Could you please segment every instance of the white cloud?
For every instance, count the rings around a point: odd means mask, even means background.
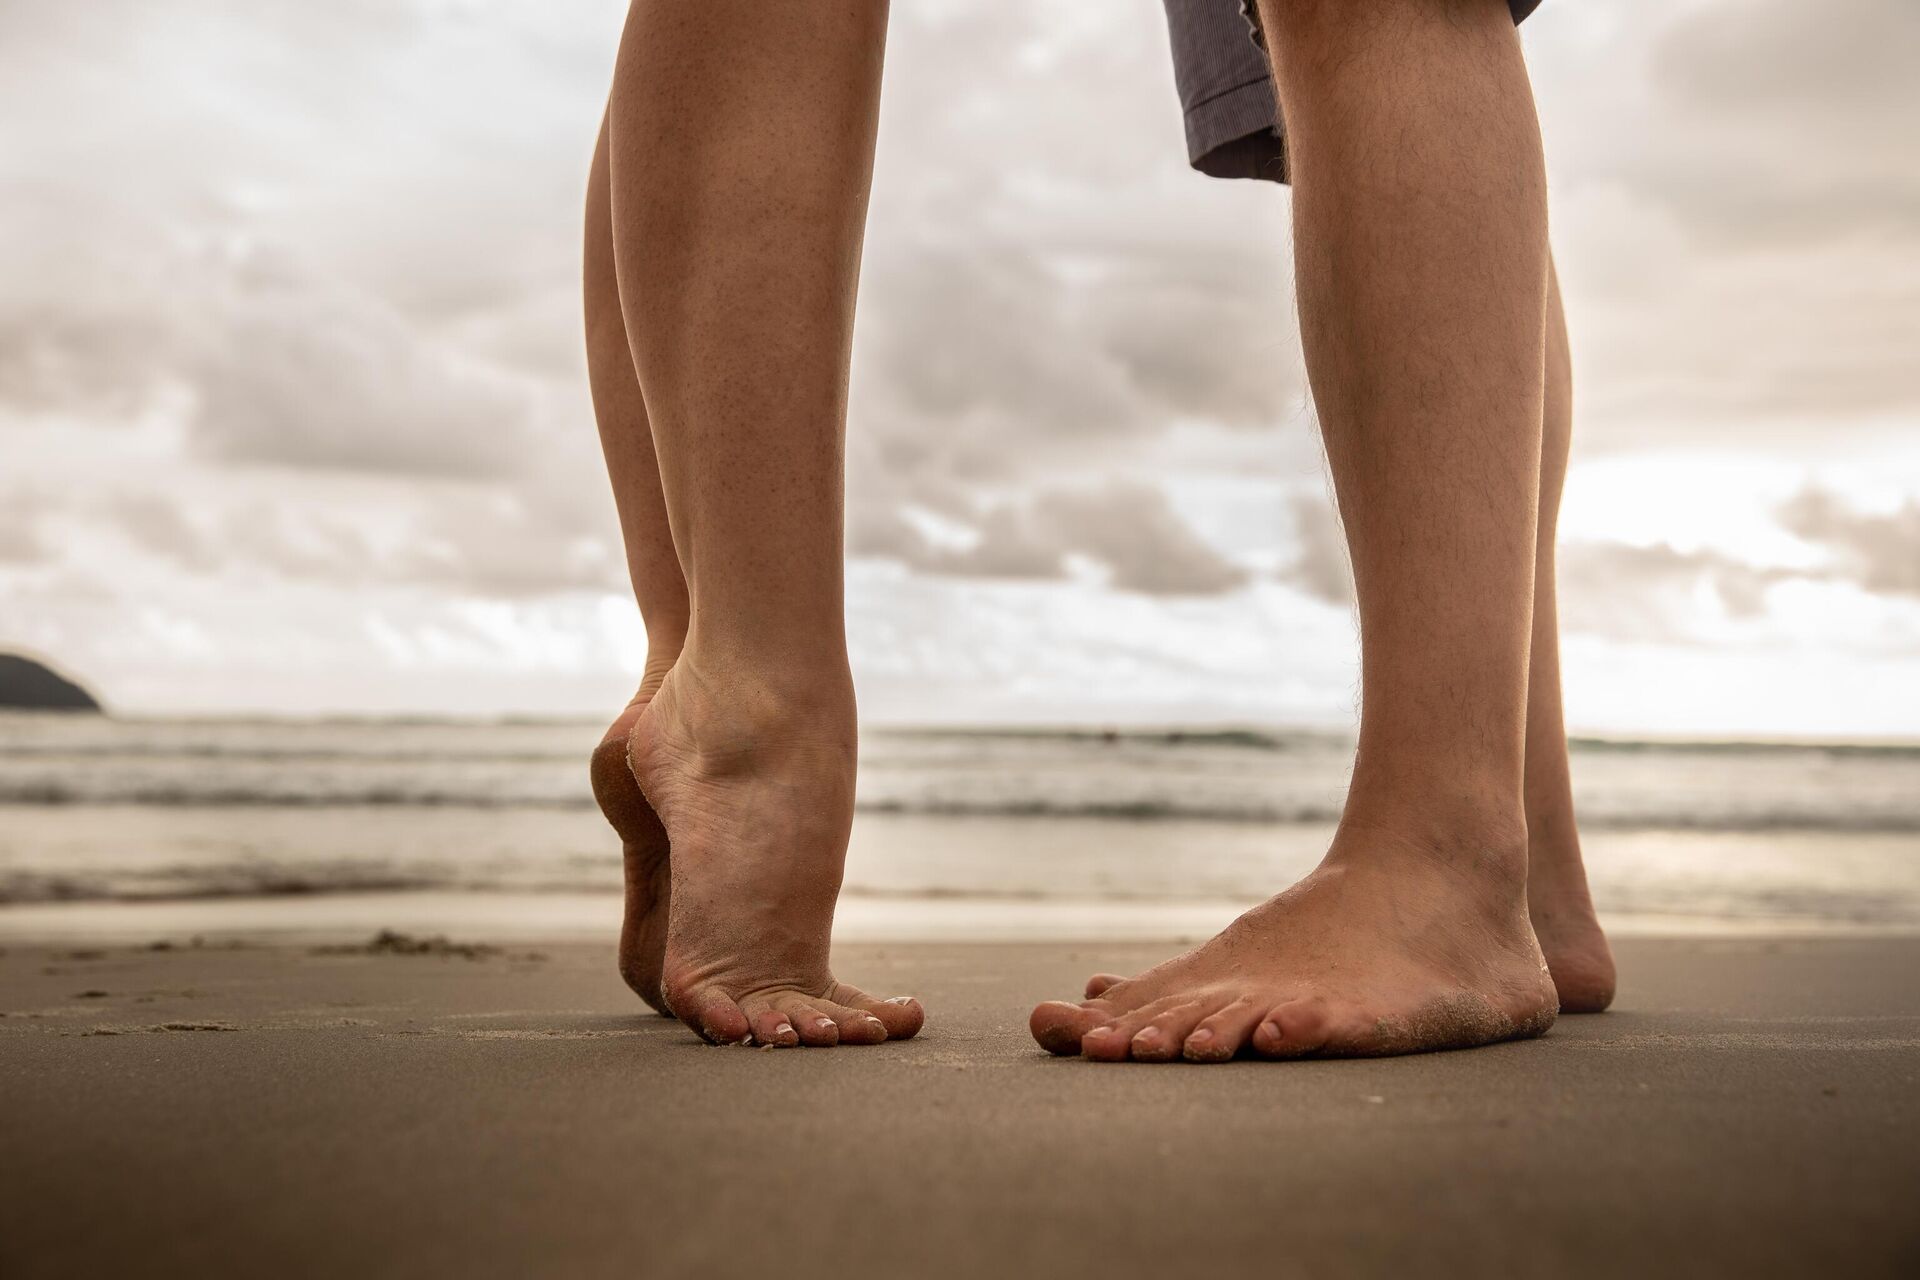
[[[1831,492],[1810,487],[1786,505],[1781,513],[1784,524],[1795,533],[1832,553],[1840,571],[1867,590],[1920,597],[1920,500],[1910,499],[1896,509],[1885,513],[1856,511]]]
[[[1161,490],[1142,484],[1115,482],[1100,488],[1061,488],[1046,491],[1027,501],[1001,501],[968,520],[942,522],[958,539],[935,540],[907,520],[870,520],[856,525],[850,542],[855,554],[894,559],[930,574],[1001,579],[1065,579],[1075,558],[1094,563],[1112,589],[1155,596],[1214,595],[1246,584],[1250,574],[1201,538],[1178,513]]]
[[[27,643],[96,678],[119,706],[589,706],[622,696],[640,650],[582,381],[577,294],[579,198],[623,5],[591,0],[522,8],[495,0],[215,0],[184,7],[104,1],[12,8],[0,21],[0,112],[14,121],[0,164],[0,644]],[[1313,442],[1288,280],[1288,201],[1277,189],[1189,174],[1156,7],[1036,6],[1013,0],[896,5],[855,361],[848,459],[855,644],[870,711],[1188,715],[1339,719],[1352,705],[1350,577]],[[1590,721],[1637,702],[1586,695],[1661,653],[1677,669],[1724,646],[1750,675],[1821,662],[1859,671],[1918,645],[1911,572],[1920,459],[1892,448],[1920,414],[1906,332],[1920,302],[1920,176],[1906,155],[1920,101],[1906,91],[1919,18],[1904,0],[1729,0],[1589,6],[1547,4],[1525,27],[1545,123],[1580,384],[1566,570],[1570,698]],[[1685,714],[1730,723],[1751,709],[1703,692]],[[1836,677],[1836,724],[1879,714]]]
[[[1911,422],[1920,405],[1906,333],[1920,307],[1920,173],[1907,156],[1920,125],[1920,102],[1908,87],[1920,47],[1920,10],[1902,0],[1855,0],[1812,6],[1789,0],[1626,0],[1610,7],[1546,4],[1526,26],[1542,111],[1554,200],[1555,236],[1572,319],[1587,447],[1670,447],[1681,444],[1769,450],[1812,461],[1830,446],[1835,430],[1882,435],[1890,412]]]

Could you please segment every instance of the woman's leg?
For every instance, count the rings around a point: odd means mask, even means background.
[[[637,0],[623,36],[609,113],[609,173],[617,284],[689,607],[684,647],[632,727],[628,746],[633,772],[671,840],[671,902],[661,985],[669,1008],[709,1039],[777,1044],[870,1042],[917,1031],[922,1013],[912,1000],[878,1001],[835,981],[827,965],[831,926],[852,812],[857,727],[842,615],[843,436],[853,312],[876,125],[887,7],[876,0],[815,0],[803,5]]]
[[[653,441],[624,322],[615,271],[608,177],[608,130],[603,121],[588,181],[583,262],[583,291],[589,378],[595,412],[620,521],[630,579],[649,639],[642,683],[594,752],[590,773],[599,806],[622,840],[626,897],[618,966],[627,983],[655,1010],[668,1013],[660,988],[670,894],[667,835],[628,767],[628,739],[635,721],[661,685],[683,647],[688,617],[687,590],[670,532]]]

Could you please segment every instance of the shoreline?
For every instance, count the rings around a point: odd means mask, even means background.
[[[871,990],[920,994],[931,1014],[921,1038],[869,1049],[764,1051],[713,1048],[636,1004],[598,943],[523,944],[479,936],[494,947],[411,954],[314,944],[7,946],[0,959],[0,1117],[17,1158],[0,1164],[0,1268],[9,1274],[564,1275],[1141,1275],[1252,1271],[1348,1275],[1911,1274],[1920,1238],[1911,1210],[1920,1158],[1920,939],[1621,939],[1622,1003],[1606,1015],[1564,1018],[1540,1039],[1404,1059],[1119,1067],[1048,1058],[1026,1037],[1024,1014],[1035,1000],[1071,993],[1089,970],[1142,968],[1174,950],[1170,943],[841,945],[836,971]]]
[[[30,903],[0,905],[0,947],[100,941],[121,944],[184,938],[353,942],[383,928],[410,933],[531,942],[612,942],[619,926],[622,897],[617,893],[428,890],[386,892]],[[1139,943],[1199,941],[1216,933],[1254,902],[1238,900],[1155,902],[1039,896],[978,897],[959,894],[874,893],[844,891],[836,915],[835,942],[904,944]],[[1677,939],[1723,938],[1884,939],[1920,938],[1920,924],[1847,922],[1818,918],[1738,918],[1602,911],[1602,923],[1612,938]]]

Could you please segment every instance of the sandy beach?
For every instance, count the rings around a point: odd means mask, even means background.
[[[1563,1020],[1545,1040],[1414,1059],[1186,1067],[1113,1067],[1047,1059],[1026,1038],[1023,1011],[1097,967],[1133,968],[1162,957],[1170,945],[858,945],[841,948],[840,972],[873,989],[918,991],[934,1017],[921,1039],[880,1049],[782,1052],[709,1048],[628,998],[600,945],[513,943],[425,950],[286,942],[9,947],[0,961],[0,1112],[10,1158],[0,1165],[0,1269],[10,1276],[228,1274],[329,1275],[787,1275],[1578,1274],[1913,1275],[1920,1251],[1920,939],[1629,939],[1620,946],[1624,997],[1614,1013]]]

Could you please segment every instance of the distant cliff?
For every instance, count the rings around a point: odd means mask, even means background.
[[[86,690],[42,664],[21,655],[0,653],[0,710],[64,710],[99,712],[102,705]]]

